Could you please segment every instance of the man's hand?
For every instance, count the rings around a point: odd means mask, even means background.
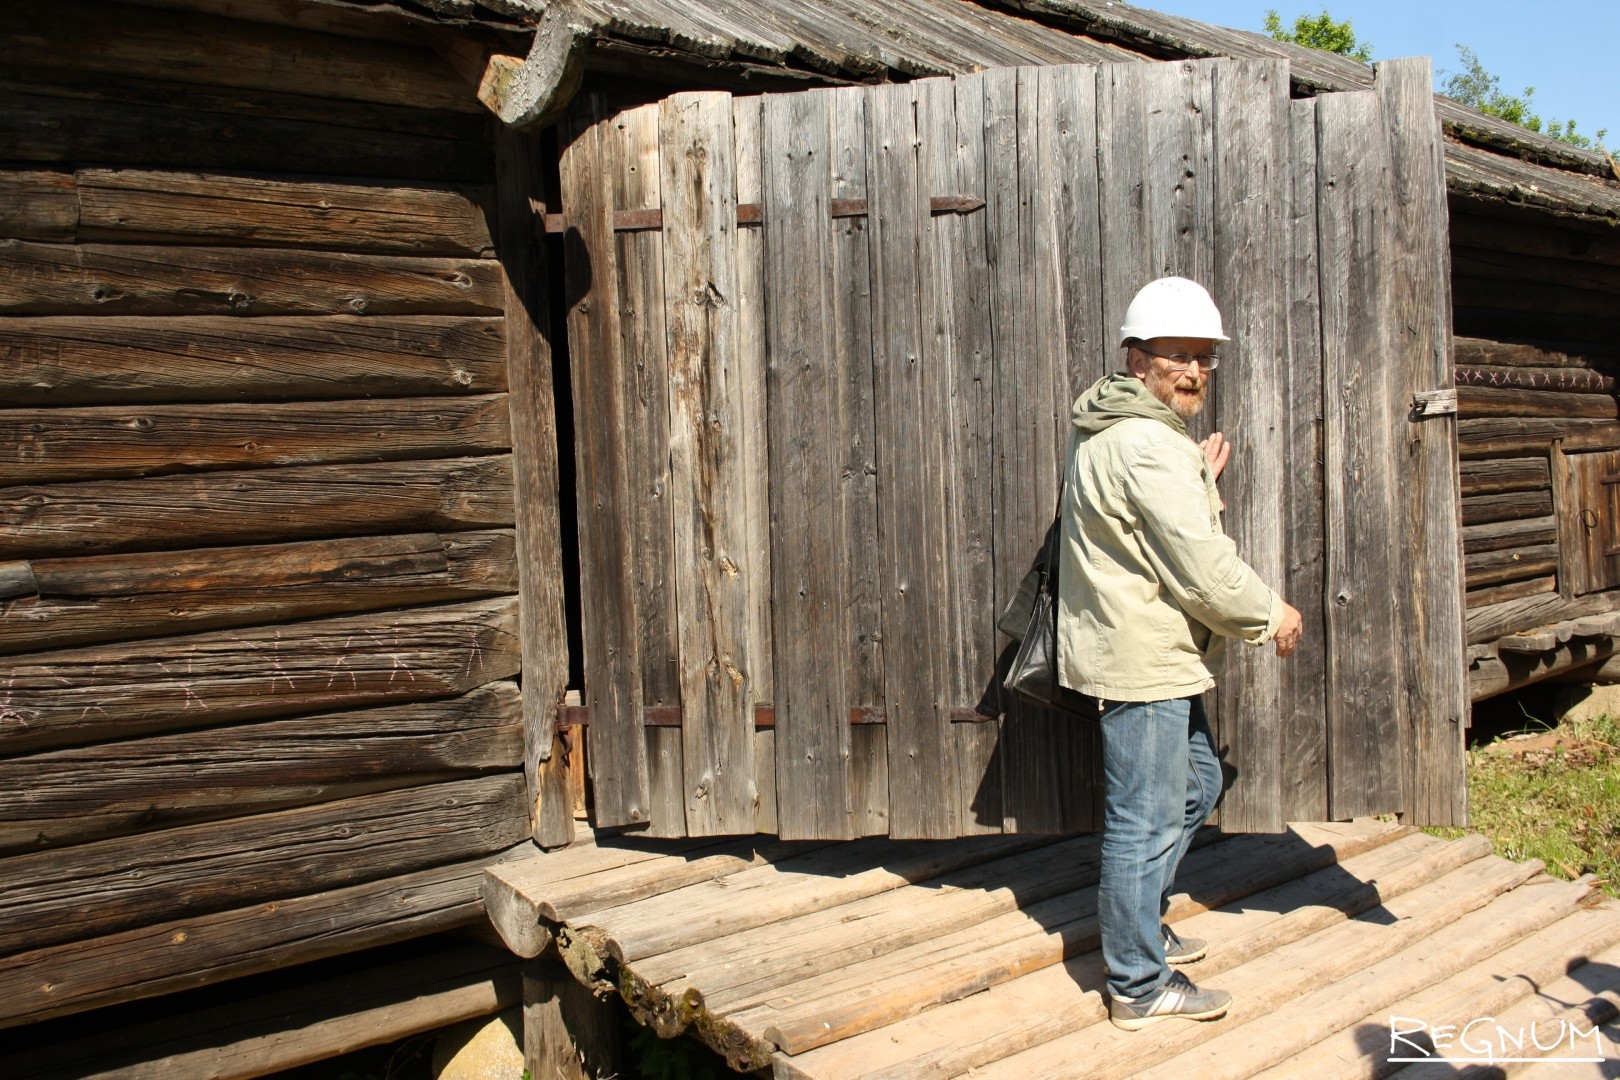
[[[1220,432],[1215,432],[1201,441],[1199,445],[1208,460],[1213,478],[1218,480],[1231,455],[1231,445]]]
[[[1303,627],[1301,613],[1292,606],[1284,602],[1282,621],[1275,636],[1276,656],[1286,657],[1296,650],[1301,638]]]
[[[1213,479],[1218,480],[1231,455],[1231,445],[1220,432],[1215,432],[1198,443],[1209,464]],[[1226,507],[1224,498],[1220,498],[1220,510],[1224,513]]]

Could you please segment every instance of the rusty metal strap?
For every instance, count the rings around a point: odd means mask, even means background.
[[[647,727],[681,727],[683,720],[683,709],[678,706],[655,705],[643,707],[643,725]],[[588,726],[590,722],[590,706],[565,704],[559,706],[557,724],[559,729]],[[849,710],[849,723],[853,725],[879,725],[887,723],[886,710],[884,706],[855,706]],[[980,712],[974,707],[956,707],[949,710],[951,723],[976,723],[995,719]],[[754,708],[754,721],[756,729],[770,729],[776,726],[774,706],[770,704],[756,704]]]
[[[663,227],[662,209],[613,210],[613,226],[615,231],[636,231],[659,230]],[[986,204],[982,198],[964,195],[945,195],[930,197],[930,213],[970,213],[982,208]],[[829,218],[860,217],[868,214],[868,199],[834,199],[829,201]],[[742,203],[737,206],[737,224],[742,225],[762,224],[763,220],[763,206],[758,203]],[[544,233],[561,233],[566,231],[568,224],[565,214],[556,213],[543,213]]]

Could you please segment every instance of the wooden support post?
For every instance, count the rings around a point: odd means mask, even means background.
[[[519,620],[525,736],[525,765],[533,840],[544,847],[560,846],[573,840],[573,802],[565,743],[554,731],[556,711],[566,688],[568,665],[560,543],[558,462],[544,258],[533,238],[531,200],[541,196],[537,139],[503,131],[497,144],[497,186],[499,202],[499,255],[506,271],[508,375],[513,453],[513,488],[520,597]]]
[[[527,1074],[539,1080],[592,1080],[619,1074],[618,1015],[609,1002],[598,998],[555,959],[543,959],[526,964],[523,974],[524,1061]]]

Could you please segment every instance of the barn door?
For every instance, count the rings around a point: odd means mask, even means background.
[[[578,471],[589,758],[599,824],[645,824],[659,836],[772,831],[796,839],[1087,830],[1098,822],[1096,725],[1002,700],[997,669],[1010,648],[994,619],[1039,549],[1052,514],[1073,397],[1119,362],[1114,335],[1131,295],[1150,278],[1177,272],[1210,284],[1233,335],[1204,427],[1232,433],[1239,451],[1223,482],[1230,529],[1251,563],[1308,615],[1308,644],[1294,661],[1240,648],[1213,705],[1230,782],[1222,823],[1238,830],[1389,810],[1449,823],[1460,815],[1463,663],[1453,418],[1412,413],[1413,393],[1441,388],[1449,372],[1443,187],[1425,63],[1382,65],[1377,90],[1290,102],[1287,65],[1269,60],[1000,69],[954,79],[743,98],[701,92],[614,114],[589,101],[574,116],[562,165]]]

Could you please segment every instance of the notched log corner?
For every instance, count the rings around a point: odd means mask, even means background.
[[[521,130],[540,127],[556,117],[578,91],[584,68],[584,52],[595,28],[567,2],[553,2],[546,7],[526,59],[498,54],[489,57],[479,80],[477,95],[480,101],[510,127]]]

